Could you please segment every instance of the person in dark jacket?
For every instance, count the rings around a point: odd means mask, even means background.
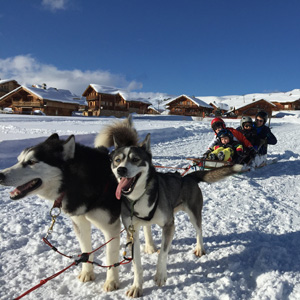
[[[261,145],[259,148],[258,153],[263,155],[267,154],[267,149],[268,145],[274,145],[277,143],[277,139],[271,131],[269,127],[265,125],[268,119],[268,115],[265,111],[261,111],[256,114],[255,120],[255,124],[257,133],[261,141],[260,143]]]
[[[218,142],[213,148],[211,152],[208,154],[208,158],[211,160],[229,161],[230,162],[234,160],[234,161],[240,156],[242,156],[243,152],[243,146],[240,142],[234,141],[234,137],[232,133],[229,129],[222,129],[217,133]]]
[[[242,133],[253,146],[255,150],[259,150],[258,149],[260,145],[260,138],[257,133],[257,129],[250,116],[243,116],[240,121],[240,126],[236,128],[236,129]]]

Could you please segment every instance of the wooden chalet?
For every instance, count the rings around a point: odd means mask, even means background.
[[[262,110],[266,112],[271,116],[272,115],[272,111],[276,110],[276,105],[270,102],[263,99],[260,99],[247,104],[236,107],[229,111],[228,112],[229,115],[234,115],[238,117],[244,116],[244,115],[252,117],[255,117],[256,113]]]
[[[208,104],[201,100],[195,97],[191,96],[182,95],[173,99],[167,103],[167,107],[169,110],[169,114],[174,115],[196,116],[204,117],[212,113],[212,112],[214,108]]]
[[[81,106],[84,106],[84,100],[81,99],[81,97],[74,94],[67,90],[52,88],[46,88],[46,84],[42,87],[24,86],[20,86],[14,90],[0,98],[0,108],[4,108],[9,107],[13,109],[13,113],[20,114],[33,114],[38,111],[43,114],[55,116],[71,116],[73,111],[78,111]]]
[[[215,102],[210,102],[209,105],[213,107],[213,109],[212,113],[216,116],[220,116],[226,114],[228,112],[229,108],[227,104],[219,102],[218,103],[214,101]]]
[[[161,113],[159,110],[152,106],[149,106],[147,110],[147,114],[156,115],[160,115]]]
[[[99,85],[95,84],[90,84],[81,96],[85,97],[88,105],[86,110],[83,112],[84,116],[113,116],[120,117],[127,116],[131,113],[146,114],[148,108],[151,104],[150,102],[144,99],[136,97],[133,93],[129,93],[123,90],[112,87]]]
[[[295,89],[289,92],[273,94],[271,100],[272,103],[276,105],[278,111],[279,110],[300,110],[300,89]]]
[[[20,86],[20,84],[15,80],[1,80],[0,78],[0,97],[1,97],[16,89],[16,88]]]
[[[276,105],[278,111],[279,110],[300,110],[300,97],[299,99],[291,102],[285,101],[272,101],[272,103]]]

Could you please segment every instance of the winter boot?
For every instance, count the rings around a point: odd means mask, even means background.
[[[213,160],[217,160],[217,158],[215,154],[211,153],[210,155],[209,153],[208,159]]]
[[[225,157],[224,151],[223,153],[222,151],[218,153],[218,159],[221,161],[223,161]]]

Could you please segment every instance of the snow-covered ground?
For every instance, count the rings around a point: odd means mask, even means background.
[[[278,139],[278,144],[269,148],[269,158],[279,158],[278,163],[210,185],[200,184],[204,197],[203,224],[204,243],[208,254],[200,258],[194,257],[195,233],[185,213],[176,214],[176,230],[168,262],[168,280],[163,288],[156,287],[153,280],[156,268],[157,254],[143,254],[144,278],[144,299],[184,299],[227,300],[253,299],[257,300],[272,299],[300,299],[300,208],[299,204],[300,184],[300,144],[299,140],[300,124],[299,114],[271,120],[272,131]],[[42,243],[41,239],[46,233],[50,223],[49,211],[51,204],[33,195],[18,201],[10,201],[9,194],[11,188],[0,186],[0,258],[0,299],[13,299],[37,284],[42,280],[68,266],[72,261],[57,254]],[[64,137],[74,133],[77,141],[92,146],[94,137],[103,125],[113,122],[114,118],[96,118],[0,115],[0,169],[6,168],[16,162],[16,158],[23,148],[36,144],[55,132]],[[134,122],[139,134],[143,137],[150,131],[155,165],[175,167],[188,167],[187,157],[197,157],[204,152],[213,135],[210,125],[210,120],[193,121],[189,118],[142,116],[134,116]],[[97,276],[94,282],[81,283],[76,278],[81,266],[74,267],[23,298],[26,299],[126,299],[125,293],[133,279],[131,264],[120,267],[120,290],[105,294],[102,289],[105,277],[105,270],[96,267]],[[79,254],[80,250],[69,219],[65,216],[60,216],[50,239],[60,251],[69,254]],[[98,231],[93,229],[93,247],[97,247],[104,242],[103,235]],[[155,242],[159,245],[161,240],[161,231],[156,225],[153,229]],[[96,260],[103,262],[105,252],[101,250],[97,254]],[[227,120],[227,126],[238,127],[238,120]],[[126,237],[122,234],[122,245]],[[159,169],[165,171],[170,169]]]

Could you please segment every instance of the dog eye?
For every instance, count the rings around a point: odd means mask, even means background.
[[[135,163],[139,161],[139,158],[135,157],[133,157],[132,159],[132,163],[133,161]]]
[[[121,159],[120,158],[116,158],[115,161],[115,163],[120,163],[121,161]]]
[[[35,164],[38,162],[32,159],[28,161],[27,160],[27,165],[31,165],[30,166]]]

